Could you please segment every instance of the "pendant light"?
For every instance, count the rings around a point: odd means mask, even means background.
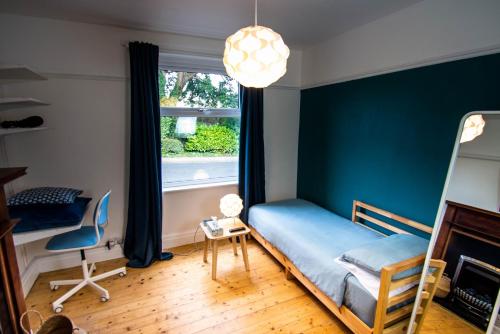
[[[482,115],[472,115],[466,119],[462,133],[460,143],[468,142],[473,140],[477,137],[483,133],[484,125],[485,127],[485,122]]]
[[[223,61],[227,74],[245,87],[250,87],[261,88],[266,87],[275,82],[286,73],[287,60],[290,52],[280,35],[271,29],[257,24],[257,0],[255,0],[255,24],[241,29],[226,39]]]

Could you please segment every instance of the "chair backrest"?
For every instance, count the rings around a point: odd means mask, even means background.
[[[99,227],[103,227],[108,223],[109,217],[109,200],[111,192],[111,190],[109,190],[106,194],[102,196],[96,205],[94,213],[94,223],[98,240],[100,239]]]

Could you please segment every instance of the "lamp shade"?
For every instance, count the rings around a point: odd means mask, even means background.
[[[243,208],[242,200],[238,195],[234,194],[228,194],[221,198],[220,203],[220,209],[223,215],[227,217],[234,217],[238,216],[241,212]]]
[[[226,39],[223,62],[228,75],[246,87],[264,88],[275,82],[286,73],[287,60],[290,53],[289,49],[285,44],[281,36],[271,29],[263,26],[256,25],[243,28],[238,31]]]
[[[460,143],[462,143],[474,140],[477,136],[482,135],[485,124],[485,122],[482,115],[472,115],[466,119],[462,133]]]

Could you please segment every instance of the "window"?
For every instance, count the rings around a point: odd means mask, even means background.
[[[240,116],[238,105],[238,86],[236,81],[225,75],[209,73],[159,70],[159,78],[161,117],[162,174],[163,190],[172,190],[181,188],[205,186],[211,184],[229,184],[237,182],[238,176],[238,159]]]

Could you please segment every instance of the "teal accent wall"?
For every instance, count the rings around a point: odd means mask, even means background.
[[[434,222],[449,165],[455,139],[462,116],[471,111],[484,110],[500,110],[500,53],[470,59],[450,62],[314,88],[302,90],[301,95],[297,193],[299,197],[316,203],[345,217],[351,218],[352,200],[357,199],[432,226]]]

